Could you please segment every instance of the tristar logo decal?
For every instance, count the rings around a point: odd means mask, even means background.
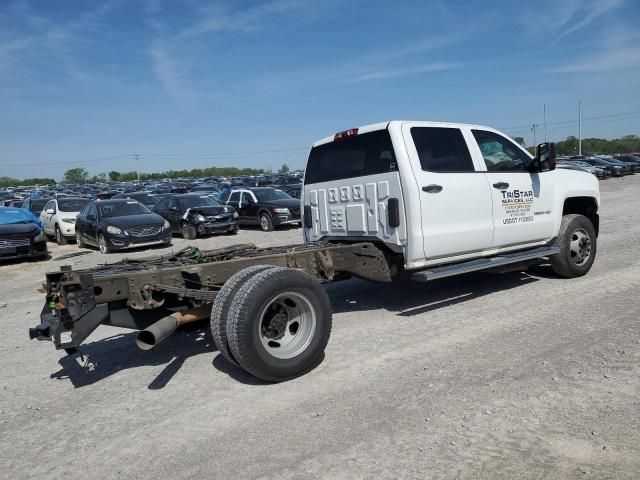
[[[531,214],[531,210],[534,200],[533,190],[523,190],[515,189],[510,191],[505,190],[501,191],[502,197],[501,202],[504,212],[504,216],[502,220],[503,225],[510,224],[530,222],[534,221],[534,218]]]

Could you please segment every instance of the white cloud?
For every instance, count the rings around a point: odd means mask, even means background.
[[[598,72],[625,69],[640,66],[640,47],[635,47],[621,48],[617,47],[612,49],[604,51],[576,62],[560,66],[549,70],[550,73],[594,72]]]
[[[169,54],[166,49],[158,45],[154,45],[149,51],[153,64],[153,69],[156,76],[166,93],[171,97],[178,100],[190,100],[194,98],[194,93],[181,74],[181,69],[174,57]]]

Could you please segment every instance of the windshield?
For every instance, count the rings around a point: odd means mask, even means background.
[[[91,201],[90,199],[70,198],[58,199],[58,210],[64,212],[79,212],[83,209],[85,205]]]
[[[32,199],[30,203],[30,209],[33,211],[42,211],[44,207],[48,201],[48,199]]]
[[[257,189],[253,191],[259,202],[266,202],[276,200],[281,200],[293,198],[291,197],[281,190],[277,189]]]
[[[136,195],[131,197],[143,204],[149,206],[153,206],[159,202],[159,197],[153,194],[145,194],[143,195]]]
[[[107,204],[101,203],[97,204],[102,218],[107,218],[124,216],[146,214],[152,213],[147,207],[136,201],[126,201],[128,202],[108,203]]]
[[[190,195],[182,198],[178,198],[178,202],[183,209],[205,206],[216,206],[221,205],[209,195]]]

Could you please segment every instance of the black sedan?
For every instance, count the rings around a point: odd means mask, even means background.
[[[156,245],[171,245],[171,230],[168,223],[160,216],[152,212],[145,206],[135,200],[111,199],[91,202],[85,206],[77,218],[75,226],[77,244],[81,248],[88,244],[98,247],[102,253],[132,248]]]
[[[612,176],[617,177],[625,175],[628,170],[624,167],[620,166],[616,166],[610,163],[598,158],[590,157],[579,160],[588,164],[602,168],[608,173]]]
[[[238,214],[233,207],[222,205],[209,195],[192,193],[188,194],[169,195],[163,198],[154,206],[154,211],[168,221],[173,232],[180,232],[185,239],[195,239],[198,234],[227,233],[232,235],[238,233]]]
[[[257,187],[231,191],[225,195],[226,203],[238,210],[240,224],[257,225],[264,231],[273,231],[276,226],[288,224],[297,224],[301,223],[300,206],[300,200],[293,198],[281,190],[270,187]]]

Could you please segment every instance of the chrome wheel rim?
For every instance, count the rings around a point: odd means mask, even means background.
[[[104,236],[101,235],[98,240],[99,246],[101,253],[106,253],[107,249],[106,241],[104,237]]]
[[[314,337],[316,329],[316,314],[311,302],[304,296],[295,292],[286,292],[275,296],[262,311],[258,325],[258,332],[263,348],[272,356],[279,359],[289,359],[297,356],[306,350]]]
[[[261,218],[261,226],[263,230],[268,230],[269,228],[269,221],[266,215],[262,215]]]
[[[589,259],[591,255],[592,244],[590,236],[585,229],[579,228],[572,234],[570,242],[570,256],[572,261],[578,266],[584,265]]]

